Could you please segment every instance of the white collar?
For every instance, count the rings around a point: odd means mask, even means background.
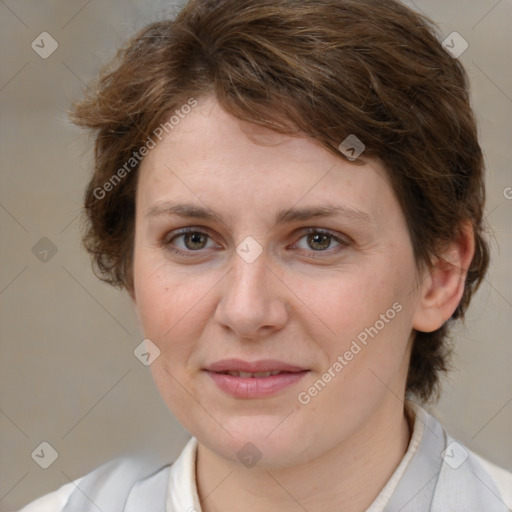
[[[369,507],[366,512],[382,512],[389,501],[399,482],[417,451],[423,436],[425,426],[425,422],[422,414],[423,410],[419,405],[411,401],[406,401],[405,404],[410,413],[409,415],[412,425],[412,435],[406,453],[392,475],[379,494]]]
[[[181,511],[186,512],[201,512],[201,508],[197,490],[196,471],[197,439],[193,436],[185,446],[177,460],[171,466],[170,476],[167,494],[165,512]]]

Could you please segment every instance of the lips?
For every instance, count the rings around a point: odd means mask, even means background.
[[[275,360],[263,360],[255,362],[248,362],[237,359],[230,359],[216,362],[205,369],[206,374],[210,377],[220,390],[236,398],[263,398],[277,393],[293,385],[302,379],[310,371],[301,367]]]

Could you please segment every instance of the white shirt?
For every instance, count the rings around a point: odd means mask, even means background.
[[[198,498],[195,466],[196,462],[197,439],[193,436],[186,445],[177,460],[171,465],[168,479],[163,483],[167,488],[166,495],[165,512],[201,512],[200,502]],[[408,448],[402,460],[391,477],[366,512],[384,512],[387,505],[417,451],[425,432],[425,422],[422,418],[427,414],[421,407],[413,402],[407,402],[412,414],[413,428],[412,435]],[[72,493],[85,477],[82,477],[63,486],[59,489],[36,500],[24,507],[20,512],[58,512],[62,510]],[[470,455],[476,458],[490,477],[501,494],[501,499],[512,511],[512,473],[493,464],[465,448]],[[147,480],[141,498],[130,501],[130,506],[123,512],[144,512],[144,497],[152,488],[156,489],[162,486],[162,476],[167,474],[161,471]],[[456,512],[450,508],[449,512]]]

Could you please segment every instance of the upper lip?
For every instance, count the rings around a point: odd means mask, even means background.
[[[306,370],[305,368],[293,365],[277,360],[262,360],[251,362],[244,361],[239,359],[224,359],[216,362],[208,366],[206,370],[213,372],[239,371],[243,372],[254,373],[274,371],[293,372],[298,372]]]

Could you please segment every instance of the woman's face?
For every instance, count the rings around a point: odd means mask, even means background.
[[[410,335],[419,301],[416,269],[405,219],[382,168],[377,162],[360,166],[333,155],[310,139],[284,136],[235,120],[224,112],[213,98],[205,97],[152,149],[141,164],[136,201],[136,228],[134,262],[134,300],[144,333],[161,352],[150,367],[162,398],[184,427],[210,450],[235,462],[250,441],[262,455],[260,465],[273,467],[304,463],[361,434],[369,435],[387,411],[401,409],[410,352]],[[236,370],[282,370],[278,376],[237,376]],[[219,218],[186,216],[184,205],[193,205],[198,210],[214,213]],[[306,211],[339,207],[336,214],[308,216]],[[180,215],[170,210],[181,204]],[[224,363],[231,358],[247,363]],[[249,365],[271,360],[266,366]],[[193,234],[179,233],[186,228]],[[221,374],[229,369],[236,374]]]

